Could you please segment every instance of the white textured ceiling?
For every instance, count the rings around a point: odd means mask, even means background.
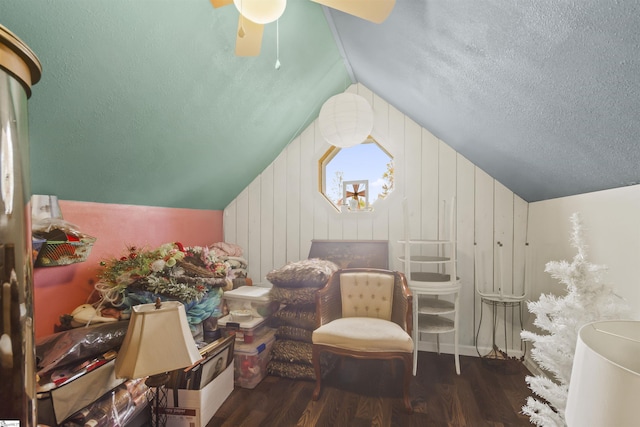
[[[30,101],[33,191],[51,193],[67,199],[217,209],[224,208],[315,116],[326,99],[348,87],[350,75],[416,121],[524,199],[535,201],[640,183],[640,2],[633,0],[398,0],[389,18],[378,26],[333,10],[325,16],[321,7],[307,0],[290,0],[281,22],[281,70],[274,71],[275,25],[266,26],[262,56],[253,59],[232,56],[237,14],[232,7],[213,10],[207,0],[1,0],[0,22],[30,44],[43,63],[43,78]]]
[[[640,2],[595,0],[566,1],[558,0],[449,0],[405,1],[399,0],[388,20],[377,27],[334,10],[331,15],[356,80],[367,86],[526,200],[534,201],[640,183]]]

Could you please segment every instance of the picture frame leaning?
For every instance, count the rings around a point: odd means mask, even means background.
[[[183,370],[179,370],[172,372],[169,385],[176,389],[199,390],[203,388],[214,379],[232,363],[234,351],[235,336],[231,335],[230,336],[219,339],[203,347],[199,351],[203,357],[193,365],[188,367]]]
[[[233,360],[234,345],[236,337],[232,335],[215,341],[208,346],[202,348],[200,351],[204,357],[200,364],[199,374],[197,375],[193,385],[193,389],[202,389],[228,367]]]

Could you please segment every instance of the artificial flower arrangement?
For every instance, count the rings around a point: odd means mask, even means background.
[[[179,243],[164,243],[155,249],[138,248],[130,245],[123,256],[106,260],[99,263],[102,268],[98,275],[98,281],[95,286],[101,296],[103,306],[109,305],[127,311],[134,305],[154,302],[158,296],[163,300],[177,300],[185,304],[190,324],[195,324],[218,312],[223,288],[227,288],[232,281],[228,276],[230,267],[227,262],[219,258],[207,247],[196,246],[186,247]]]

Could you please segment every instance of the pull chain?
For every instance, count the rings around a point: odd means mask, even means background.
[[[280,69],[281,65],[279,58],[279,20],[280,19],[276,20],[276,56],[275,69],[278,70]]]
[[[242,38],[246,35],[243,25],[244,17],[243,13],[242,0],[240,2],[240,27],[238,31],[238,35],[241,39]]]

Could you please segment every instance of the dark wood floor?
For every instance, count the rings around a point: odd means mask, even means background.
[[[411,398],[414,412],[411,416],[405,412],[402,403],[399,376],[400,370],[389,362],[362,362],[346,359],[331,372],[326,380],[320,399],[315,402],[311,400],[314,382],[268,376],[252,390],[236,387],[206,427],[299,426],[309,427],[410,426],[495,426],[530,426],[528,418],[519,412],[530,394],[523,378],[530,373],[519,361],[492,362],[503,365],[489,365],[480,358],[460,356],[461,376],[456,376],[453,355],[419,352],[418,373],[411,382]]]

